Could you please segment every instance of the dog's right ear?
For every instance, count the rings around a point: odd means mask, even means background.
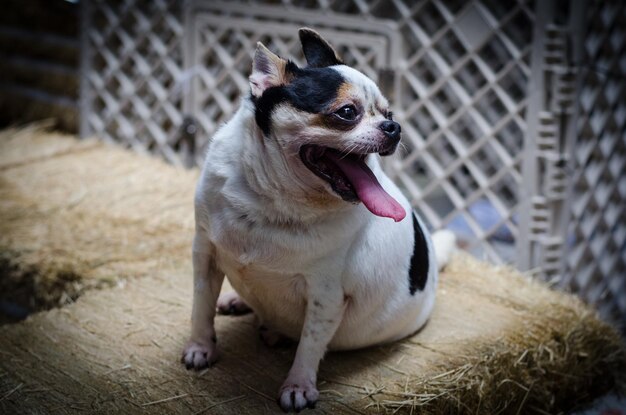
[[[252,73],[249,78],[251,88],[251,92],[254,97],[260,97],[266,89],[275,86],[285,85],[290,81],[286,71],[287,61],[274,54],[261,43],[259,41],[254,55]]]

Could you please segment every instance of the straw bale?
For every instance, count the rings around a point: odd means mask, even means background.
[[[0,157],[2,249],[14,255],[13,262],[28,264],[38,272],[51,273],[50,257],[66,265],[85,285],[106,275],[125,283],[98,290],[87,290],[75,303],[35,314],[19,324],[0,326],[0,413],[203,413],[238,414],[279,413],[274,398],[293,358],[295,347],[269,349],[259,341],[253,316],[218,316],[216,322],[221,358],[214,367],[198,373],[187,372],[178,359],[188,332],[192,285],[188,251],[192,225],[191,194],[198,172],[181,171],[154,160],[91,141],[76,142],[56,135],[11,131],[0,135]],[[319,379],[321,398],[315,413],[349,414],[362,413],[560,413],[611,389],[623,387],[626,359],[622,342],[614,330],[597,319],[594,313],[574,297],[553,291],[509,268],[492,266],[459,254],[442,274],[437,304],[429,324],[419,333],[403,341],[364,350],[329,354],[321,364]]]
[[[174,168],[146,156],[140,156],[94,140],[76,141],[57,133],[46,133],[36,126],[19,130],[7,130],[0,134],[0,269],[10,270],[11,277],[0,281],[3,291],[9,291],[9,287],[32,286],[28,305],[34,308],[45,308],[70,301],[86,288],[107,286],[138,276],[147,275],[155,266],[168,261],[187,261],[189,242],[192,238],[193,214],[191,208],[193,197],[193,185],[198,173]]]

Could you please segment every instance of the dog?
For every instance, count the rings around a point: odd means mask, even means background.
[[[393,154],[401,139],[401,128],[376,84],[362,73],[342,63],[334,49],[317,32],[303,27],[298,33],[308,66],[301,67],[272,53],[258,42],[253,61],[249,96],[245,97],[234,117],[218,130],[209,145],[195,197],[195,234],[192,251],[194,282],[191,336],[183,351],[182,360],[188,369],[204,369],[218,359],[214,323],[215,312],[240,313],[252,310],[260,322],[263,338],[270,344],[283,337],[299,340],[294,362],[279,391],[278,404],[287,412],[314,406],[319,396],[316,384],[318,366],[326,351],[354,349],[391,342],[412,335],[424,325],[433,309],[439,267],[446,263],[454,247],[454,237],[448,232],[431,236],[421,218],[412,210],[408,201],[381,169],[379,157]],[[219,296],[225,274],[235,291]]]

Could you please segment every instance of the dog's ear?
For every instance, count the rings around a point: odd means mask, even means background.
[[[308,28],[301,28],[299,31],[299,36],[305,57],[309,66],[311,67],[318,68],[341,64],[343,64],[330,44],[323,39],[316,31]]]
[[[275,86],[286,85],[289,81],[289,76],[286,70],[287,65],[287,61],[274,54],[261,43],[259,41],[254,55],[252,73],[249,78],[251,88],[251,92],[254,97],[260,97],[266,89]]]

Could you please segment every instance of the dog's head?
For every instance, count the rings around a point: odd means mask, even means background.
[[[266,140],[276,140],[284,158],[302,179],[318,183],[318,187],[348,202],[357,203],[362,201],[372,213],[399,221],[405,216],[405,212],[398,202],[385,192],[367,164],[368,158],[375,153],[385,156],[394,152],[401,138],[401,127],[393,119],[388,103],[374,82],[362,73],[343,64],[332,47],[315,31],[304,28],[298,31],[308,66],[303,68],[274,54],[261,44],[257,44],[250,81],[252,101],[255,107],[255,119]]]

